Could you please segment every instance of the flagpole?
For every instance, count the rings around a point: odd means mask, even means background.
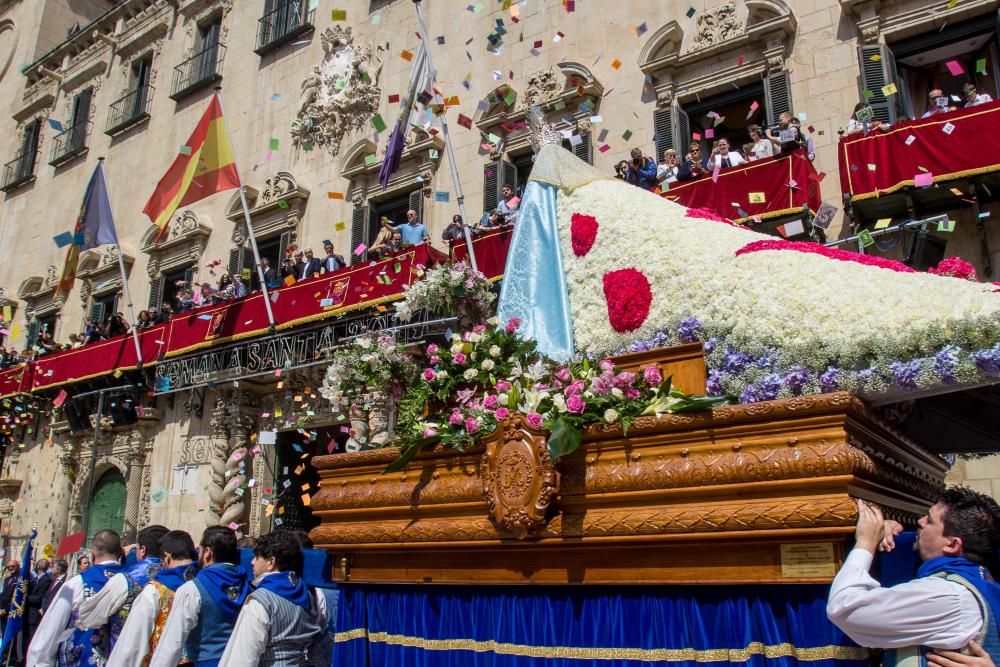
[[[130,326],[132,333],[137,356],[137,364],[140,369],[143,364],[143,360],[134,311],[134,307],[129,288],[120,240],[116,245],[117,249],[118,261],[122,277],[123,293],[125,297],[130,320]],[[104,173],[104,157],[98,157],[98,167],[102,172],[102,180],[104,181],[106,190],[108,189],[106,176]],[[114,221],[113,209],[110,205],[110,193],[108,193],[109,209],[111,213],[112,223],[112,227],[115,231],[115,238],[118,239],[117,230]]]
[[[446,114],[441,115],[442,128],[451,174],[456,192],[456,196],[463,222],[463,232],[467,246],[467,252],[472,268],[478,271],[478,267],[467,215],[465,207],[464,196],[460,179],[458,174],[457,165],[447,123]],[[433,66],[428,36],[421,9],[421,0],[413,0],[417,18],[420,38],[425,50],[426,60],[431,87],[436,83],[436,72]]]
[[[275,322],[258,248],[253,230],[249,209],[242,180],[239,174],[238,166],[235,156],[235,148],[228,123],[224,122],[230,146],[234,154],[233,168],[236,172],[239,185],[238,188],[248,235],[261,288],[265,307],[269,322],[269,329],[272,334],[276,331]],[[219,103],[221,115],[225,119],[221,85],[214,88]]]

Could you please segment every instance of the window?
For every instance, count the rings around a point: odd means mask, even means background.
[[[113,136],[149,118],[149,104],[153,88],[150,84],[152,60],[152,56],[148,55],[134,61],[131,68],[129,91],[124,97],[112,104],[108,119],[106,133]]]
[[[259,20],[256,54],[261,55],[279,48],[299,36],[314,29],[312,23],[315,13],[315,8],[309,0],[266,0],[264,14]]]
[[[20,149],[15,159],[5,164],[1,189],[6,192],[34,180],[34,171],[42,122],[42,118],[36,118],[27,125],[22,135]]]
[[[221,43],[221,17],[209,23],[199,26],[195,44],[194,55],[175,68],[171,90],[171,99],[177,100],[192,92],[221,80],[221,66],[226,48]]]
[[[92,298],[90,308],[87,317],[97,324],[102,324],[106,319],[117,311],[118,296],[118,292],[114,292],[101,296],[96,296]]]
[[[74,98],[70,120],[71,125],[55,136],[50,164],[54,166],[61,164],[87,151],[87,141],[90,129],[90,115],[94,90],[91,86],[79,92]]]
[[[190,284],[194,278],[195,266],[188,266],[175,269],[163,274],[151,282],[149,309],[157,312],[163,304],[168,304],[176,310],[177,306],[176,297],[182,287]]]

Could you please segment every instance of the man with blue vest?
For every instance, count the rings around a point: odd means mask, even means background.
[[[107,624],[110,628],[111,648],[113,648],[131,609],[132,604],[145,586],[162,567],[160,540],[169,530],[161,525],[151,525],[140,530],[137,537],[137,562],[133,565],[125,567],[124,571],[113,577],[101,591],[83,602],[80,607],[77,626],[81,628],[97,628]]]
[[[997,616],[1000,611],[1000,587],[990,574],[997,568],[997,550],[1000,545],[1000,507],[993,499],[969,489],[953,488],[945,491],[919,522],[914,549],[922,560],[914,580],[885,589],[867,573],[877,550],[891,551],[895,545],[894,537],[903,529],[897,522],[884,520],[880,509],[860,501],[855,545],[832,584],[827,609],[829,619],[861,646],[887,649],[883,662],[884,667],[926,667],[930,650],[972,650],[969,642],[975,642],[997,662],[1000,657],[1000,627]]]
[[[247,572],[241,567],[236,535],[232,529],[222,526],[213,526],[204,530],[199,549],[199,571],[194,580],[183,584],[177,589],[170,612],[150,662],[150,667],[176,667],[184,657],[195,667],[216,667],[221,659],[243,604],[250,591],[250,580]]]
[[[111,579],[123,571],[119,561],[121,554],[120,536],[112,530],[101,530],[92,538],[91,547],[93,565],[84,572],[71,578],[63,585],[45,613],[29,647],[26,663],[35,667],[74,667],[104,663],[110,653],[110,629],[108,625],[95,629],[82,630],[76,627],[81,604],[100,592]]]

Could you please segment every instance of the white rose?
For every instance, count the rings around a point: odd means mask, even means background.
[[[566,412],[566,404],[565,400],[563,396],[558,394],[553,397],[553,402],[554,406],[558,412]]]
[[[492,316],[494,317],[490,317],[487,321],[487,324],[493,326],[497,326],[499,323],[499,318],[496,316]]]
[[[616,410],[612,409],[607,409],[604,414],[604,420],[609,423],[613,423],[617,422],[619,418],[619,414]]]
[[[493,344],[489,350],[489,355],[492,357],[497,358],[501,355],[501,350],[499,346]]]
[[[474,333],[470,333],[469,338],[469,342],[474,343],[481,341],[482,337],[480,334]]]
[[[510,398],[508,393],[502,393],[498,395],[498,400],[499,404],[505,407],[509,405]]]
[[[447,371],[443,370],[437,372],[437,379],[441,379],[441,380],[445,379],[449,376],[448,375]]]
[[[495,364],[492,359],[487,359],[482,362],[481,366],[483,370],[488,371],[494,368]]]
[[[611,393],[614,397],[619,398],[623,397],[623,393],[619,388],[615,387],[616,388],[612,388]]]
[[[453,355],[456,354],[461,353],[463,349],[463,346],[461,342],[460,342],[453,344],[451,347],[451,352]]]
[[[463,373],[463,377],[468,380],[475,378],[478,374],[478,370],[474,368],[469,368]]]

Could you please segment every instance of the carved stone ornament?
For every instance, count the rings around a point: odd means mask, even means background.
[[[336,26],[325,30],[321,36],[324,57],[322,63],[314,67],[302,82],[296,117],[292,122],[291,135],[296,148],[306,144],[315,144],[325,147],[329,155],[337,155],[343,140],[348,134],[365,126],[378,108],[381,94],[379,80],[383,63],[381,46],[374,47],[366,41],[354,38],[351,27]]]
[[[745,25],[737,18],[735,4],[725,4],[700,14],[697,20],[697,33],[692,44],[692,50],[707,48],[739,36],[745,32]]]
[[[485,442],[485,450],[481,465],[482,486],[491,519],[497,527],[508,531],[522,541],[547,523],[547,514],[552,501],[558,496],[559,474],[554,468],[548,452],[546,435],[543,431],[531,428],[520,414],[516,414],[504,421]]]
[[[533,105],[540,105],[559,97],[563,91],[565,78],[555,66],[534,74],[528,78],[525,88],[518,105],[518,109],[526,109]]]

